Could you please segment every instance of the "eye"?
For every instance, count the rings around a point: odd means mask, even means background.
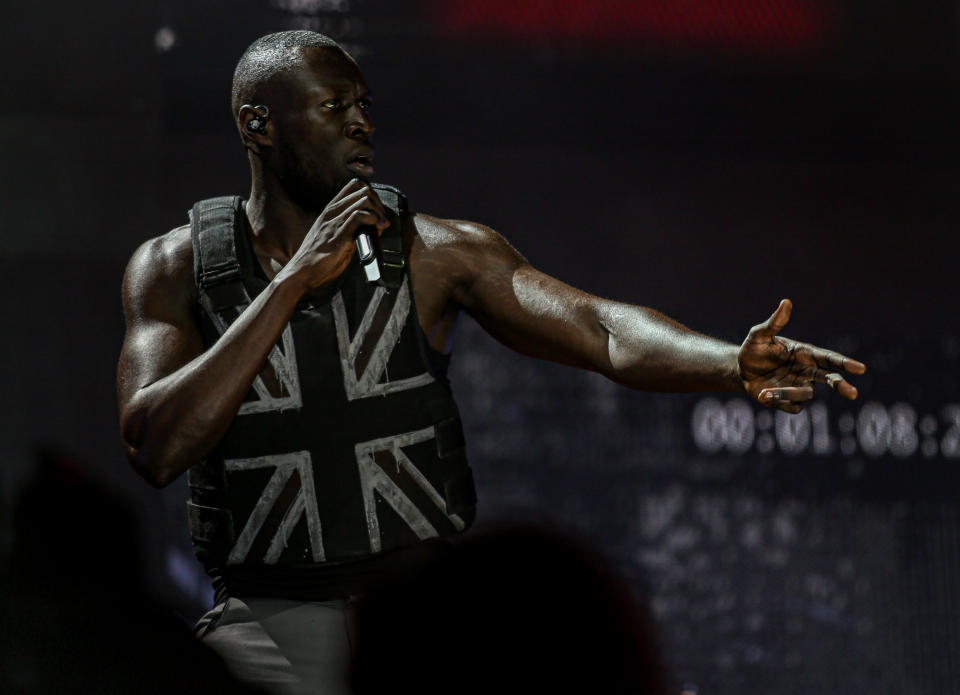
[[[343,103],[340,98],[332,98],[324,101],[322,105],[327,108],[331,110],[338,110],[342,107]]]
[[[364,97],[357,100],[356,103],[362,111],[366,112],[371,108],[372,104],[372,99],[368,97]]]

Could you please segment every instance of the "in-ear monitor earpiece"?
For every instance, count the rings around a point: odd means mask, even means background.
[[[246,125],[247,130],[254,133],[265,134],[265,128],[266,120],[269,115],[269,110],[267,106],[263,105],[251,106],[257,113]]]

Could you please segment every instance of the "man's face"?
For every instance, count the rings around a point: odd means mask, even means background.
[[[371,97],[358,67],[347,55],[336,49],[301,49],[305,63],[282,81],[283,94],[277,94],[283,104],[274,117],[276,128],[276,153],[273,159],[281,182],[291,199],[305,209],[320,211],[350,179],[358,176],[368,180],[373,174],[373,150],[371,139],[374,130],[369,113]]]

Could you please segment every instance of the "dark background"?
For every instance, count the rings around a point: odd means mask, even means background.
[[[149,585],[185,618],[195,618],[209,598],[185,537],[182,481],[159,493],[137,478],[121,456],[113,376],[123,330],[118,287],[127,258],[142,241],[183,223],[194,199],[246,191],[247,165],[228,110],[232,66],[251,39],[273,30],[310,27],[339,39],[357,58],[376,97],[378,179],[402,187],[416,210],[486,223],[501,232],[537,267],[587,291],[656,308],[693,327],[737,342],[787,295],[796,306],[787,334],[844,349],[872,367],[854,407],[824,392],[826,439],[790,447],[789,424],[765,419],[750,405],[750,425],[732,436],[724,418],[743,399],[636,394],[591,375],[518,357],[463,320],[452,369],[481,498],[481,521],[522,516],[549,519],[592,540],[631,580],[658,617],[674,672],[709,693],[955,692],[960,670],[960,629],[956,433],[958,326],[954,243],[960,20],[958,4],[941,0],[802,2],[787,0],[389,2],[385,0],[265,0],[79,4],[56,0],[5,7],[0,124],[2,227],[0,250],[3,410],[0,426],[0,562],[10,543],[12,503],[34,474],[39,450],[55,450],[82,462],[92,477],[127,499],[140,520]],[[705,408],[712,414],[706,439],[693,437]]]

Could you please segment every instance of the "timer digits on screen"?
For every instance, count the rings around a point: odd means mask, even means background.
[[[834,416],[825,403],[814,403],[800,413],[794,414],[758,408],[745,399],[736,398],[725,401],[712,397],[704,397],[696,402],[691,415],[691,431],[695,448],[702,453],[742,455],[752,451],[762,454],[777,452],[790,456],[803,454],[852,456],[859,453],[873,459],[885,456],[960,459],[960,403],[947,403],[938,412],[920,414],[912,405],[902,402],[887,404],[870,400],[857,409],[848,409]]]

